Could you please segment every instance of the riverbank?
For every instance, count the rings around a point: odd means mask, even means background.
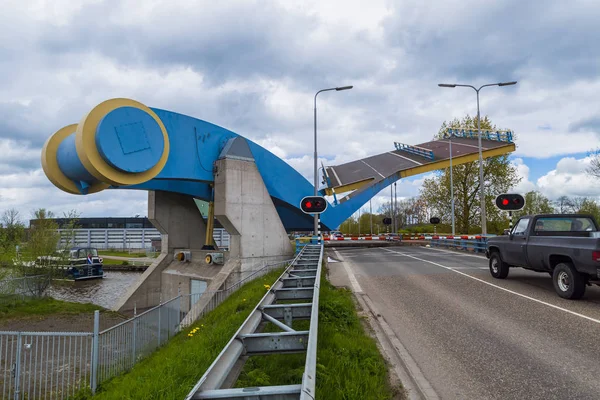
[[[125,317],[95,304],[70,302],[58,300],[48,297],[32,299],[23,299],[2,297],[0,301],[0,331],[43,331],[66,332],[91,332],[93,328],[93,316],[95,310],[100,310],[101,329],[107,328],[123,321]]]

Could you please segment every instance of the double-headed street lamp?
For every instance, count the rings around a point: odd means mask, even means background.
[[[317,95],[322,92],[329,91],[339,91],[351,89],[354,87],[352,86],[345,86],[341,87],[337,87],[319,90],[315,95],[314,100],[314,195],[317,196],[318,192],[318,176],[317,159],[317,108],[316,104],[317,100]],[[314,214],[314,235],[318,235],[318,214]]]
[[[487,226],[485,204],[484,178],[483,169],[482,149],[481,138],[480,118],[479,99],[479,92],[482,88],[490,86],[504,86],[515,85],[518,81],[513,81],[509,82],[505,82],[481,85],[478,89],[471,85],[459,84],[438,84],[439,87],[453,88],[458,87],[469,87],[476,91],[477,95],[477,112],[478,134],[479,160],[479,174],[480,186],[481,208],[481,216],[482,234],[487,235]]]

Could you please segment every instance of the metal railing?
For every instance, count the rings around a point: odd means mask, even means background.
[[[130,369],[140,360],[153,352],[177,333],[180,329],[181,314],[180,310],[181,304],[181,295],[175,298],[137,315],[130,319],[99,333],[98,352],[98,382],[102,382],[119,375]]]
[[[0,388],[1,398],[14,400],[29,399],[64,399],[74,395],[80,390],[88,388],[94,394],[98,385],[131,369],[137,362],[151,354],[181,330],[184,320],[192,322],[213,310],[243,285],[272,271],[290,264],[290,260],[264,265],[237,282],[219,291],[202,293],[197,299],[210,298],[203,307],[193,308],[192,295],[179,295],[140,314],[134,313],[134,317],[102,331],[99,328],[100,313],[95,311],[93,332],[22,332],[0,331]],[[38,277],[26,277],[0,281],[0,294],[22,295],[27,281]]]
[[[466,239],[454,238],[450,239],[446,238],[435,239],[431,239],[429,243],[431,247],[442,247],[456,249],[456,250],[471,251],[478,253],[484,253],[487,248],[487,241],[485,237],[481,237],[480,239],[470,240],[472,239]]]
[[[161,241],[161,234],[156,228],[91,228],[89,229],[59,229],[57,230],[60,235],[60,242],[61,248],[68,245],[95,247],[101,249],[127,249],[134,248],[139,249],[152,247],[152,241]],[[213,234],[213,238],[218,247],[222,249],[230,247],[230,234],[223,228],[214,228]]]
[[[91,374],[93,339],[93,333],[59,332],[0,332],[0,377],[2,381],[2,399],[42,399],[65,398],[73,395],[79,390],[91,386]]]
[[[481,130],[482,138],[488,140],[505,142],[512,143],[513,139],[513,132],[509,130],[502,130],[492,131],[483,129]],[[447,134],[455,137],[464,138],[478,138],[479,132],[475,129],[471,129],[461,128],[457,129],[447,128],[446,131]]]
[[[434,160],[434,155],[432,150],[423,148],[416,146],[402,143],[394,142],[395,147],[399,151],[403,151],[433,160]]]
[[[315,398],[316,361],[320,278],[323,255],[323,245],[306,245],[289,266],[268,291],[241,326],[203,376],[189,393],[185,400],[197,399],[226,398],[294,399],[306,400]],[[305,366],[301,384],[228,389],[222,388],[225,382],[232,380],[237,370],[236,366],[240,358],[260,354],[288,354],[306,352]],[[297,331],[292,328],[293,320],[306,319],[310,320],[310,327],[308,331]],[[283,331],[266,333],[256,333],[262,322],[270,322]],[[311,303],[275,304],[287,300],[311,300]]]
[[[182,310],[188,310],[189,312],[181,322],[184,327],[203,316],[207,313],[213,310],[225,300],[234,292],[246,283],[250,281],[263,276],[272,271],[290,264],[294,260],[288,260],[277,263],[267,264],[259,269],[251,272],[249,275],[222,290],[216,291],[205,291],[199,296],[196,294],[190,294],[182,295]],[[201,307],[194,307],[195,304],[206,299],[206,303]]]

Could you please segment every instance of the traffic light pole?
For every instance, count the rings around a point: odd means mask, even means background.
[[[509,228],[511,231],[513,226],[512,217],[512,211],[508,211],[509,215]]]
[[[317,238],[317,244],[320,245],[321,245],[322,239],[321,229],[320,218],[320,214],[315,214],[315,215],[317,219],[317,225],[318,229]]]

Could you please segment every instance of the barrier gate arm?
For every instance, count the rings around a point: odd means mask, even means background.
[[[319,294],[323,249],[322,245],[306,245],[250,314],[219,355],[187,396],[185,400],[200,399],[250,398],[263,399],[296,399],[307,400],[315,398]],[[301,384],[222,389],[225,382],[230,382],[230,376],[234,371],[234,367],[240,358],[247,356],[280,353],[285,354],[298,353],[306,351],[306,362]],[[272,322],[284,332],[266,333],[255,333],[262,321]],[[292,328],[293,319],[310,319],[310,327],[308,331],[297,331]],[[282,304],[274,304],[278,300],[295,300],[312,300],[312,303]]]

